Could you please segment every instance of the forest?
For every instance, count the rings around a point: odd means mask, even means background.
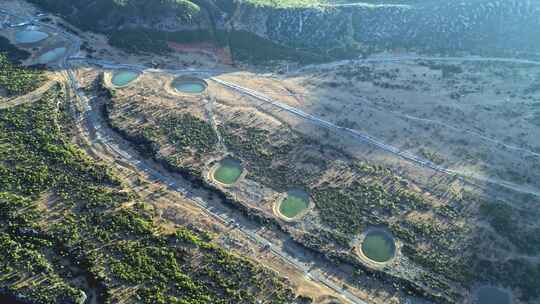
[[[131,303],[254,303],[261,299],[269,303],[294,303],[295,297],[287,282],[268,269],[263,268],[246,259],[225,251],[212,242],[212,236],[201,230],[179,226],[174,233],[165,233],[154,221],[154,210],[151,205],[137,198],[136,194],[123,187],[123,182],[108,166],[92,159],[72,143],[68,134],[73,122],[67,111],[69,107],[61,86],[57,84],[34,103],[21,105],[0,111],[0,252],[4,258],[0,262],[0,294],[20,295],[33,303],[83,303],[87,297],[96,294],[100,302],[113,303],[124,301]]]
[[[14,64],[10,61],[6,55],[0,53],[0,88],[2,88],[6,91],[8,96],[21,95],[28,93],[34,90],[44,81],[45,77],[42,71],[29,68]]]

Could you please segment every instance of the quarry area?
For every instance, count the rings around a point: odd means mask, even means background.
[[[327,15],[347,17],[334,30],[351,36],[337,38],[339,46],[349,49],[350,38],[363,56],[305,64],[291,61],[289,55],[266,64],[256,64],[229,40],[230,45],[169,41],[170,53],[131,52],[110,41],[110,36],[76,27],[60,15],[50,14],[24,1],[8,0],[0,11],[0,35],[4,45],[14,45],[29,54],[19,63],[41,68],[44,80],[24,94],[14,94],[0,85],[1,146],[12,146],[27,133],[43,136],[45,153],[58,166],[55,144],[69,145],[68,155],[78,158],[80,170],[92,170],[91,177],[54,183],[37,194],[22,194],[8,184],[18,167],[0,158],[0,172],[7,176],[0,181],[0,202],[7,201],[7,192],[38,200],[38,209],[51,215],[40,220],[45,232],[20,227],[24,235],[66,235],[62,261],[55,261],[49,248],[38,255],[48,263],[65,265],[66,271],[43,265],[54,279],[72,271],[62,283],[82,303],[101,303],[105,298],[113,303],[347,303],[359,304],[466,303],[540,303],[540,208],[540,62],[529,56],[513,59],[484,52],[484,57],[452,52],[449,56],[431,55],[404,49],[374,54],[355,43],[369,41],[383,49],[389,47],[376,39],[397,40],[383,33],[358,32],[358,27],[385,12],[398,20],[414,19],[417,13],[405,5],[356,5],[350,12],[340,9],[342,2],[331,2],[322,12],[309,6],[298,9],[238,6],[231,18],[215,19],[216,33],[221,25],[258,34],[276,43],[311,53],[314,47],[304,43],[299,48],[285,39],[300,41],[309,35],[314,23]],[[49,281],[29,268],[5,266],[0,261],[0,294],[27,294],[37,299]],[[164,262],[181,252],[183,256],[163,270],[188,260],[180,269],[202,274],[192,280],[205,284],[191,290],[192,282],[175,272],[167,282],[156,267],[151,281],[141,269],[147,266],[145,258],[129,258],[139,250]],[[49,132],[27,126],[13,135],[23,110],[34,116],[52,91],[56,92],[39,119],[40,123],[53,116],[63,139],[48,139]],[[528,11],[534,4],[496,1],[471,11],[491,12],[503,6],[507,14],[520,13],[524,22],[536,22]],[[109,235],[91,230],[113,213],[130,214],[110,223],[129,223],[129,229]],[[474,27],[476,20],[458,19],[443,41]],[[106,206],[78,192],[68,199],[70,181],[111,204]],[[287,18],[305,21],[295,36],[279,29]],[[188,287],[193,294],[219,287],[200,302],[175,291]],[[245,20],[262,14],[265,26],[255,29]],[[91,263],[103,256],[117,257],[120,262],[107,260],[103,268]],[[445,47],[417,34],[418,44]],[[472,10],[447,4],[457,15]],[[70,223],[60,230],[59,218],[69,218]],[[176,250],[150,251],[166,244]],[[422,9],[435,12],[440,6],[423,5]],[[131,209],[145,215],[133,221]],[[85,219],[79,230],[75,229],[78,216]],[[90,208],[96,208],[88,218],[81,216]],[[150,294],[168,295],[163,302]],[[430,22],[413,26],[435,28]],[[140,248],[128,242],[141,239]],[[464,46],[475,37],[461,39]],[[199,28],[212,22],[200,21]]]

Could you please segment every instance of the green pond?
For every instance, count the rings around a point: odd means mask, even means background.
[[[178,91],[184,93],[195,94],[204,92],[208,86],[201,80],[200,80],[178,79],[173,82],[173,87]]]
[[[511,304],[511,298],[509,293],[505,291],[495,287],[486,286],[480,288],[476,291],[475,304]]]
[[[368,232],[368,233],[362,243],[362,251],[365,256],[372,260],[376,262],[386,262],[393,258],[395,253],[395,244],[393,239],[387,232],[375,230]]]
[[[114,86],[120,87],[124,86],[128,84],[134,80],[139,76],[139,73],[134,71],[126,70],[122,70],[124,71],[119,71],[114,73],[111,81]]]
[[[15,38],[16,43],[23,44],[35,43],[45,39],[49,36],[48,34],[40,31],[32,30],[25,30],[16,33]]]
[[[292,190],[287,193],[287,197],[282,201],[279,207],[279,212],[284,216],[288,218],[293,218],[299,214],[308,207],[309,203],[309,195],[305,192],[301,190]]]
[[[67,49],[65,47],[61,47],[49,51],[41,55],[36,61],[40,64],[46,64],[55,61],[59,59],[66,53]]]
[[[229,158],[223,160],[219,163],[219,167],[217,169],[214,173],[214,178],[221,183],[229,185],[235,183],[243,172],[243,169],[241,164],[239,161]]]

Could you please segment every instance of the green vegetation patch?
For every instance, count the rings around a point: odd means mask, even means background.
[[[505,261],[492,261],[480,259],[471,265],[477,277],[481,278],[481,282],[496,282],[500,285],[513,288],[519,288],[521,292],[519,299],[526,303],[535,303],[540,297],[540,289],[537,288],[540,281],[540,264],[520,258],[511,258]]]
[[[7,91],[8,96],[21,95],[28,93],[39,87],[45,78],[42,71],[27,68],[17,65],[11,63],[5,55],[0,54],[0,87]]]
[[[248,127],[235,123],[229,123],[224,125],[219,125],[219,131],[227,148],[237,156],[248,170],[248,178],[252,179],[281,192],[285,192],[293,186],[295,188],[304,188],[312,179],[316,178],[313,173],[301,168],[294,168],[288,165],[289,160],[295,148],[301,147],[305,143],[309,143],[304,139],[287,129],[283,129],[273,134],[266,130]],[[318,159],[313,162],[318,164]]]
[[[179,77],[172,82],[172,87],[176,90],[183,93],[194,94],[201,93],[205,91],[207,87],[207,83],[201,79]]]
[[[503,202],[486,202],[481,205],[480,212],[481,210],[482,215],[486,216],[489,222],[496,232],[504,237],[512,243],[522,253],[530,255],[536,255],[540,253],[540,228],[536,225],[530,225],[526,224],[537,219],[531,219],[526,213],[516,209],[507,203]]]
[[[45,10],[62,15],[65,18],[72,24],[82,29],[87,30],[102,31],[105,29],[100,26],[106,25],[109,20],[116,20],[116,21],[135,16],[145,19],[150,19],[166,15],[174,15],[180,21],[188,22],[194,18],[199,14],[200,10],[199,6],[188,0],[157,0],[153,1],[135,0],[98,0],[90,3],[84,0],[76,0],[67,2],[60,0],[31,0],[29,1]]]
[[[29,44],[36,43],[45,39],[50,36],[47,33],[39,31],[33,30],[24,30],[17,32],[15,38],[16,42],[22,44]]]
[[[210,31],[204,30],[190,30],[170,32],[156,30],[143,28],[127,28],[125,29],[112,31],[109,35],[109,41],[111,45],[133,53],[151,53],[164,54],[172,51],[167,42],[184,43],[213,42],[213,37]]]
[[[173,113],[154,107],[148,108],[147,105],[129,100],[125,100],[115,97],[115,91],[102,87],[111,100],[104,108],[104,113],[110,126],[128,140],[132,142],[143,156],[152,158],[169,166],[173,169],[192,174],[200,177],[204,163],[204,154],[213,152],[217,148],[218,136],[211,124],[189,113]],[[161,154],[163,150],[167,150],[167,155]],[[142,120],[144,125],[139,124]]]
[[[304,64],[311,63],[322,62],[328,59],[327,57],[313,52],[305,51],[278,44],[272,41],[259,36],[250,32],[237,30],[238,31],[231,31],[228,35],[229,45],[231,49],[233,57],[236,60],[244,61],[256,64],[259,63],[266,63],[273,60],[290,60],[299,62]]]
[[[34,303],[83,303],[83,291],[96,290],[99,303],[174,303],[197,304],[255,303],[261,300],[277,303],[294,303],[294,296],[286,281],[249,261],[226,252],[212,243],[206,232],[179,227],[174,233],[164,234],[154,223],[155,212],[151,205],[139,201],[134,193],[122,187],[122,181],[113,175],[108,167],[93,160],[72,143],[66,132],[73,127],[68,109],[69,105],[59,87],[53,87],[39,101],[0,111],[0,255],[0,289],[14,295],[23,295],[27,301]],[[94,283],[86,286],[85,281]]]

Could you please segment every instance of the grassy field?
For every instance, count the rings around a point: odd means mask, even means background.
[[[37,88],[42,83],[45,78],[42,72],[17,65],[11,63],[8,58],[4,54],[0,53],[0,88],[2,88],[6,91],[8,96],[21,95],[29,92]]]

